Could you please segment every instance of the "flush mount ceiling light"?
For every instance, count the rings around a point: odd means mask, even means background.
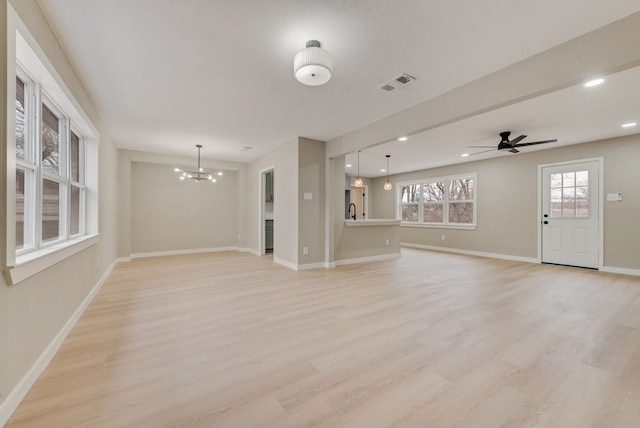
[[[626,123],[622,125],[621,126],[621,127],[626,128],[634,127],[638,124],[635,122],[629,122],[631,123]]]
[[[326,50],[322,49],[319,41],[315,40],[311,40],[306,43],[306,48],[298,52],[294,58],[294,74],[297,80],[306,85],[313,86],[317,86],[327,83],[331,77],[332,71],[332,59],[330,54]]]
[[[402,141],[407,141],[408,138],[405,136],[401,137],[400,138],[399,136],[398,141],[404,142]]]
[[[215,183],[217,181],[214,177],[214,175],[220,176],[224,174],[221,172],[212,173],[214,172],[205,172],[201,166],[200,157],[200,153],[202,146],[201,144],[196,145],[198,151],[197,160],[197,167],[196,171],[184,170],[176,167],[174,170],[175,172],[179,173],[179,180],[187,180],[189,179],[194,180],[197,182],[204,180],[210,181]]]
[[[387,165],[386,171],[387,173],[387,178],[384,184],[384,190],[387,191],[392,190],[392,183],[389,178],[389,163],[390,155],[386,155]]]
[[[586,82],[584,85],[586,87],[592,87],[597,86],[603,83],[605,79],[601,78],[597,78]]]
[[[353,183],[353,187],[359,188],[363,187],[363,180],[359,173],[359,156],[360,150],[358,150],[357,157],[357,168],[358,172],[356,178],[355,178]]]

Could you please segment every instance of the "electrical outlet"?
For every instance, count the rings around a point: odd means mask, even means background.
[[[441,235],[441,240],[444,241],[446,240],[446,235],[444,234]]]
[[[309,248],[305,246],[304,248],[303,246],[303,254],[306,255],[308,254],[309,250]]]
[[[385,243],[386,246],[389,246],[390,245],[390,241],[389,238],[386,238]]]
[[[96,259],[96,271],[99,271],[100,267],[100,263],[99,259]]]

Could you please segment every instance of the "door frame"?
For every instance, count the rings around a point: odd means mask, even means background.
[[[603,191],[604,177],[604,157],[597,157],[591,158],[550,163],[538,165],[538,187],[537,220],[537,262],[542,264],[542,223],[543,219],[542,215],[543,197],[543,169],[547,167],[552,167],[576,164],[587,162],[597,162],[598,166],[598,178],[597,182],[598,190],[598,258],[598,269],[602,271],[604,264],[604,195]]]
[[[270,171],[274,171],[274,176],[275,178],[275,165],[270,166],[260,170],[258,176],[259,176],[258,195],[259,200],[258,231],[258,252],[260,256],[264,256],[266,253],[265,211],[265,203],[266,173]],[[274,178],[274,218],[275,220],[275,180]],[[275,246],[274,251],[275,253]]]

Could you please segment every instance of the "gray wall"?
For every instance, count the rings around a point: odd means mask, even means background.
[[[16,386],[114,261],[116,257],[117,217],[118,204],[116,180],[117,170],[117,150],[114,143],[52,31],[35,0],[11,0],[12,5],[69,89],[100,134],[99,149],[99,218],[98,227],[100,234],[98,243],[46,269],[16,285],[9,286],[0,278],[0,404],[7,396]],[[2,131],[1,152],[5,152],[6,132]],[[5,50],[0,48],[3,63],[7,61]],[[0,72],[4,75],[6,67],[2,64]],[[2,0],[0,9],[4,8],[6,2]],[[9,57],[8,62],[12,63],[15,59]],[[3,34],[6,28],[3,22],[2,28]]]
[[[241,163],[203,159],[202,167],[208,170],[224,170],[225,176],[216,183],[204,183],[184,182],[177,179],[173,168],[194,165],[196,153],[194,146],[194,157],[186,157],[119,149],[118,168],[118,190],[119,204],[118,219],[118,257],[127,258],[132,254],[223,247],[235,247],[244,248],[246,244],[246,198],[241,197],[246,191],[246,165]],[[184,207],[192,206],[197,202],[207,209],[201,212],[183,212]],[[206,184],[213,186],[210,193],[200,193],[210,188]],[[185,215],[190,222],[177,220]],[[157,230],[166,230],[166,234],[158,234]],[[185,185],[198,183],[199,187]]]
[[[298,210],[299,214],[298,225],[298,260],[301,265],[307,264],[320,263],[324,261],[324,228],[325,205],[324,201],[325,187],[325,142],[303,138],[299,138],[299,160],[298,185],[299,193]],[[312,200],[304,200],[304,193],[312,193]],[[309,249],[308,255],[302,254],[305,246]]]
[[[131,250],[133,254],[169,251],[202,249],[228,247],[237,247],[239,226],[238,221],[238,173],[234,171],[227,172],[214,183],[206,181],[198,183],[192,180],[179,180],[171,166],[138,162],[132,162],[131,173]]]
[[[634,269],[640,269],[640,169],[637,164],[640,154],[640,133],[631,136],[515,155],[503,155],[498,158],[396,175],[391,178],[393,182],[477,172],[477,230],[463,230],[432,228],[401,227],[401,242],[524,257],[537,258],[537,241],[538,165],[566,161],[600,157],[604,158],[604,188],[601,196],[604,200],[604,266]],[[374,210],[378,218],[395,218],[395,192],[378,192],[373,199],[375,203]],[[623,192],[624,202],[606,202],[606,193]],[[374,189],[382,188],[385,178],[375,179]],[[440,240],[441,234],[446,234],[446,241]]]

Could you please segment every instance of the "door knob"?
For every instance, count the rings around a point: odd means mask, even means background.
[[[546,218],[548,218],[548,214],[546,214],[542,215]]]
[[[546,219],[543,223],[544,225],[545,223],[545,225],[549,223]]]

